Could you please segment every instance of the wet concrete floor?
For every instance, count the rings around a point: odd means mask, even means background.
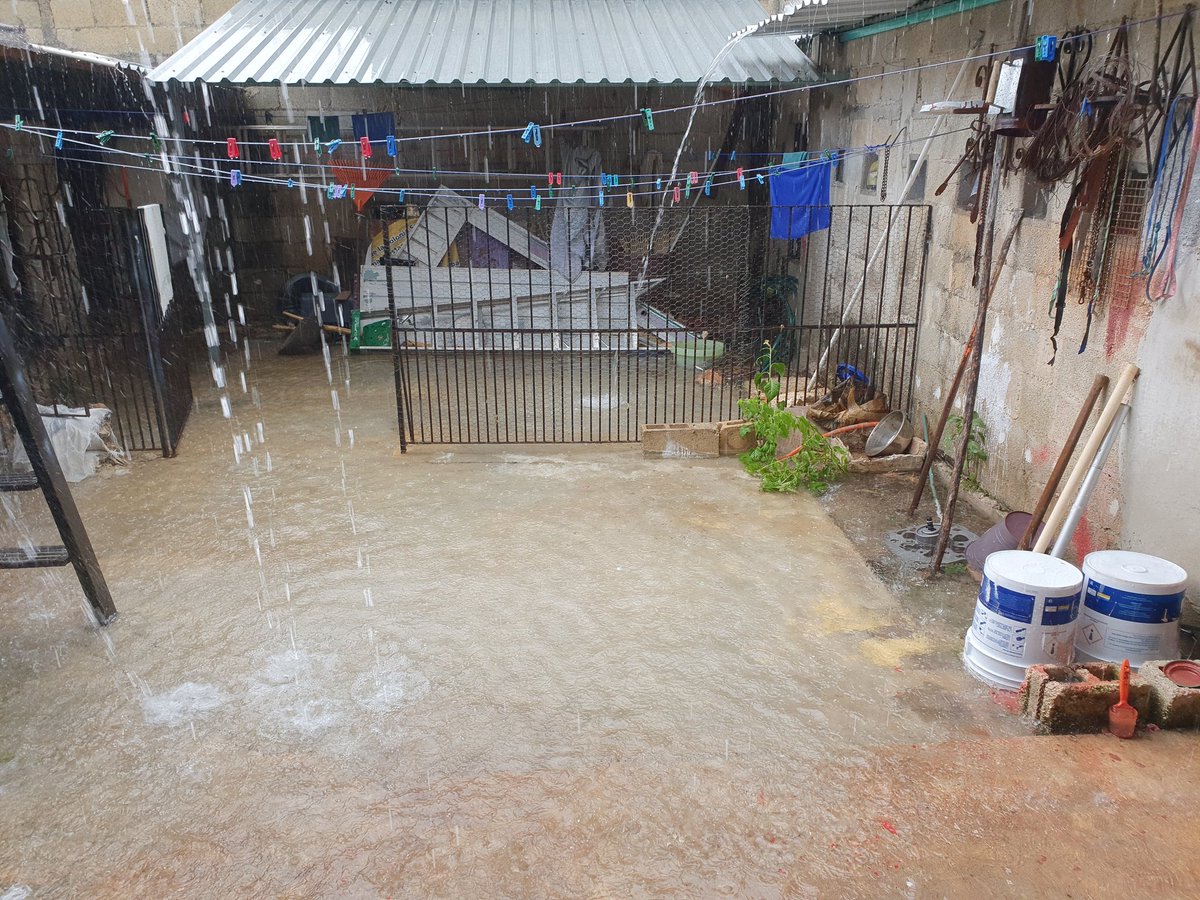
[[[139,458],[126,474],[107,473],[78,486],[77,495],[121,615],[102,631],[89,626],[71,570],[0,573],[0,887],[37,897],[623,897],[627,896],[874,897],[1192,895],[1200,861],[1198,736],[1158,733],[1135,740],[1036,737],[961,670],[957,655],[972,612],[973,584],[956,580],[930,590],[888,588],[814,498],[762,495],[734,460],[643,460],[636,445],[398,449],[389,359],[372,356],[335,364],[336,410],[321,357],[280,359],[261,344],[249,374],[259,407],[234,382],[236,428],[253,446],[235,462],[232,429],[203,378],[177,460]],[[0,539],[49,541],[54,534],[36,494],[9,501],[16,518],[0,517]]]

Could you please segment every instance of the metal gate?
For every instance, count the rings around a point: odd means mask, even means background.
[[[100,207],[103,190],[71,178],[71,190],[66,190],[67,172],[52,161],[20,162],[3,181],[3,223],[12,249],[12,272],[0,286],[0,310],[8,320],[39,404],[56,415],[86,415],[87,406],[100,404],[112,410],[112,426],[121,445],[129,450],[157,450],[172,457],[193,403],[178,299],[162,309],[149,270],[146,240],[135,210]]]
[[[910,410],[931,207],[925,206],[834,206],[823,213],[828,224],[799,239],[773,239],[770,207],[676,207],[664,209],[567,210],[556,225],[550,212],[525,211],[466,215],[459,205],[438,206],[436,200],[417,217],[409,217],[398,234],[385,216],[382,260],[363,269],[360,302],[369,311],[372,301],[393,324],[392,349],[401,444],[638,442],[644,424],[737,419],[737,400],[746,397],[765,343],[787,369],[783,392],[799,399],[832,384],[843,366],[867,376],[896,409]],[[582,248],[555,238],[554,231],[585,235]],[[797,208],[781,214],[813,217],[819,226],[822,212]],[[595,239],[596,221],[604,238],[602,254]],[[582,229],[570,216],[594,217]]]

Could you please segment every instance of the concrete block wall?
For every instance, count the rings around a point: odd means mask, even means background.
[[[1194,397],[1200,385],[1200,353],[1185,335],[1198,333],[1195,223],[1200,219],[1200,186],[1193,186],[1186,219],[1193,226],[1180,245],[1180,288],[1174,299],[1154,306],[1138,294],[1127,305],[1114,299],[1095,312],[1087,351],[1078,353],[1087,314],[1073,290],[1068,299],[1055,365],[1050,366],[1051,302],[1058,271],[1057,234],[1070,183],[1051,190],[1045,215],[1026,217],[1010,252],[989,315],[977,408],[986,424],[988,457],[980,477],[982,488],[1013,509],[1032,508],[1095,374],[1108,374],[1113,381],[1127,362],[1144,368],[1133,397],[1134,411],[1073,542],[1075,554],[1116,546],[1165,555],[1187,568],[1200,587],[1200,544],[1188,537],[1200,523],[1200,480],[1188,471],[1187,448],[1200,442],[1200,418],[1182,397]],[[933,205],[933,235],[929,251],[918,367],[917,413],[937,417],[972,326],[978,290],[971,285],[976,231],[967,212],[956,206],[957,175],[939,198],[933,193],[960,159],[968,132],[935,139],[930,150],[925,196],[909,200]],[[813,146],[830,148],[880,144],[907,126],[906,138],[932,133],[936,117],[918,113],[921,103],[978,96],[971,62],[959,89],[949,96],[959,65],[954,63],[828,90],[814,106]],[[984,50],[1017,45],[1019,16],[1007,3],[840,45],[842,70],[854,77],[962,58],[976,36],[982,35]],[[1035,6],[1028,35],[1059,34],[1076,25],[1098,28],[1154,16],[1154,3],[1122,0],[1100,12],[1093,4],[1073,2]],[[862,156],[846,160],[843,181],[834,185],[833,202],[878,202],[878,194],[861,190]],[[1023,202],[1026,190],[1024,174],[1007,175],[999,199],[997,243]],[[1154,42],[1153,26],[1133,28],[1130,45],[1141,72],[1148,70]],[[894,202],[904,181],[896,161],[920,150],[919,142],[893,155],[888,202]],[[1112,35],[1097,36],[1093,60],[1102,59]],[[949,116],[943,130],[965,127],[968,117]],[[1177,23],[1164,22],[1164,44]],[[1167,2],[1166,12],[1183,9],[1183,3]]]
[[[237,0],[12,0],[0,6],[0,23],[24,26],[32,42],[76,50],[94,52],[148,65],[158,63],[176,51],[233,6]]]

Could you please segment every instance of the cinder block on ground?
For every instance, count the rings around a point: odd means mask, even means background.
[[[714,458],[720,456],[720,440],[717,426],[713,423],[671,423],[667,424],[648,424],[643,426],[642,438],[643,455],[669,458]]]
[[[752,449],[756,444],[756,438],[752,429],[743,437],[739,431],[747,424],[745,420],[715,422],[718,431],[719,445],[719,455],[724,456],[735,456]]]
[[[1119,665],[1104,663],[1088,663],[1069,666],[1039,665],[1030,667],[1020,689],[1019,706],[1022,715],[1032,720],[1039,730],[1055,734],[1099,732],[1108,728],[1108,709],[1119,701]],[[1138,674],[1132,674],[1130,681],[1129,703],[1139,711],[1139,721],[1149,721],[1151,702],[1150,685]]]
[[[1151,699],[1149,716],[1151,721],[1163,728],[1200,728],[1200,688],[1184,687],[1176,684],[1163,671],[1169,661],[1147,661],[1139,669],[1138,675],[1149,685]]]

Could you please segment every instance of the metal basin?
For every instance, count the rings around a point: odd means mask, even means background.
[[[905,452],[913,440],[913,426],[901,411],[893,411],[883,418],[871,432],[866,441],[865,452],[868,457],[885,456]]]

